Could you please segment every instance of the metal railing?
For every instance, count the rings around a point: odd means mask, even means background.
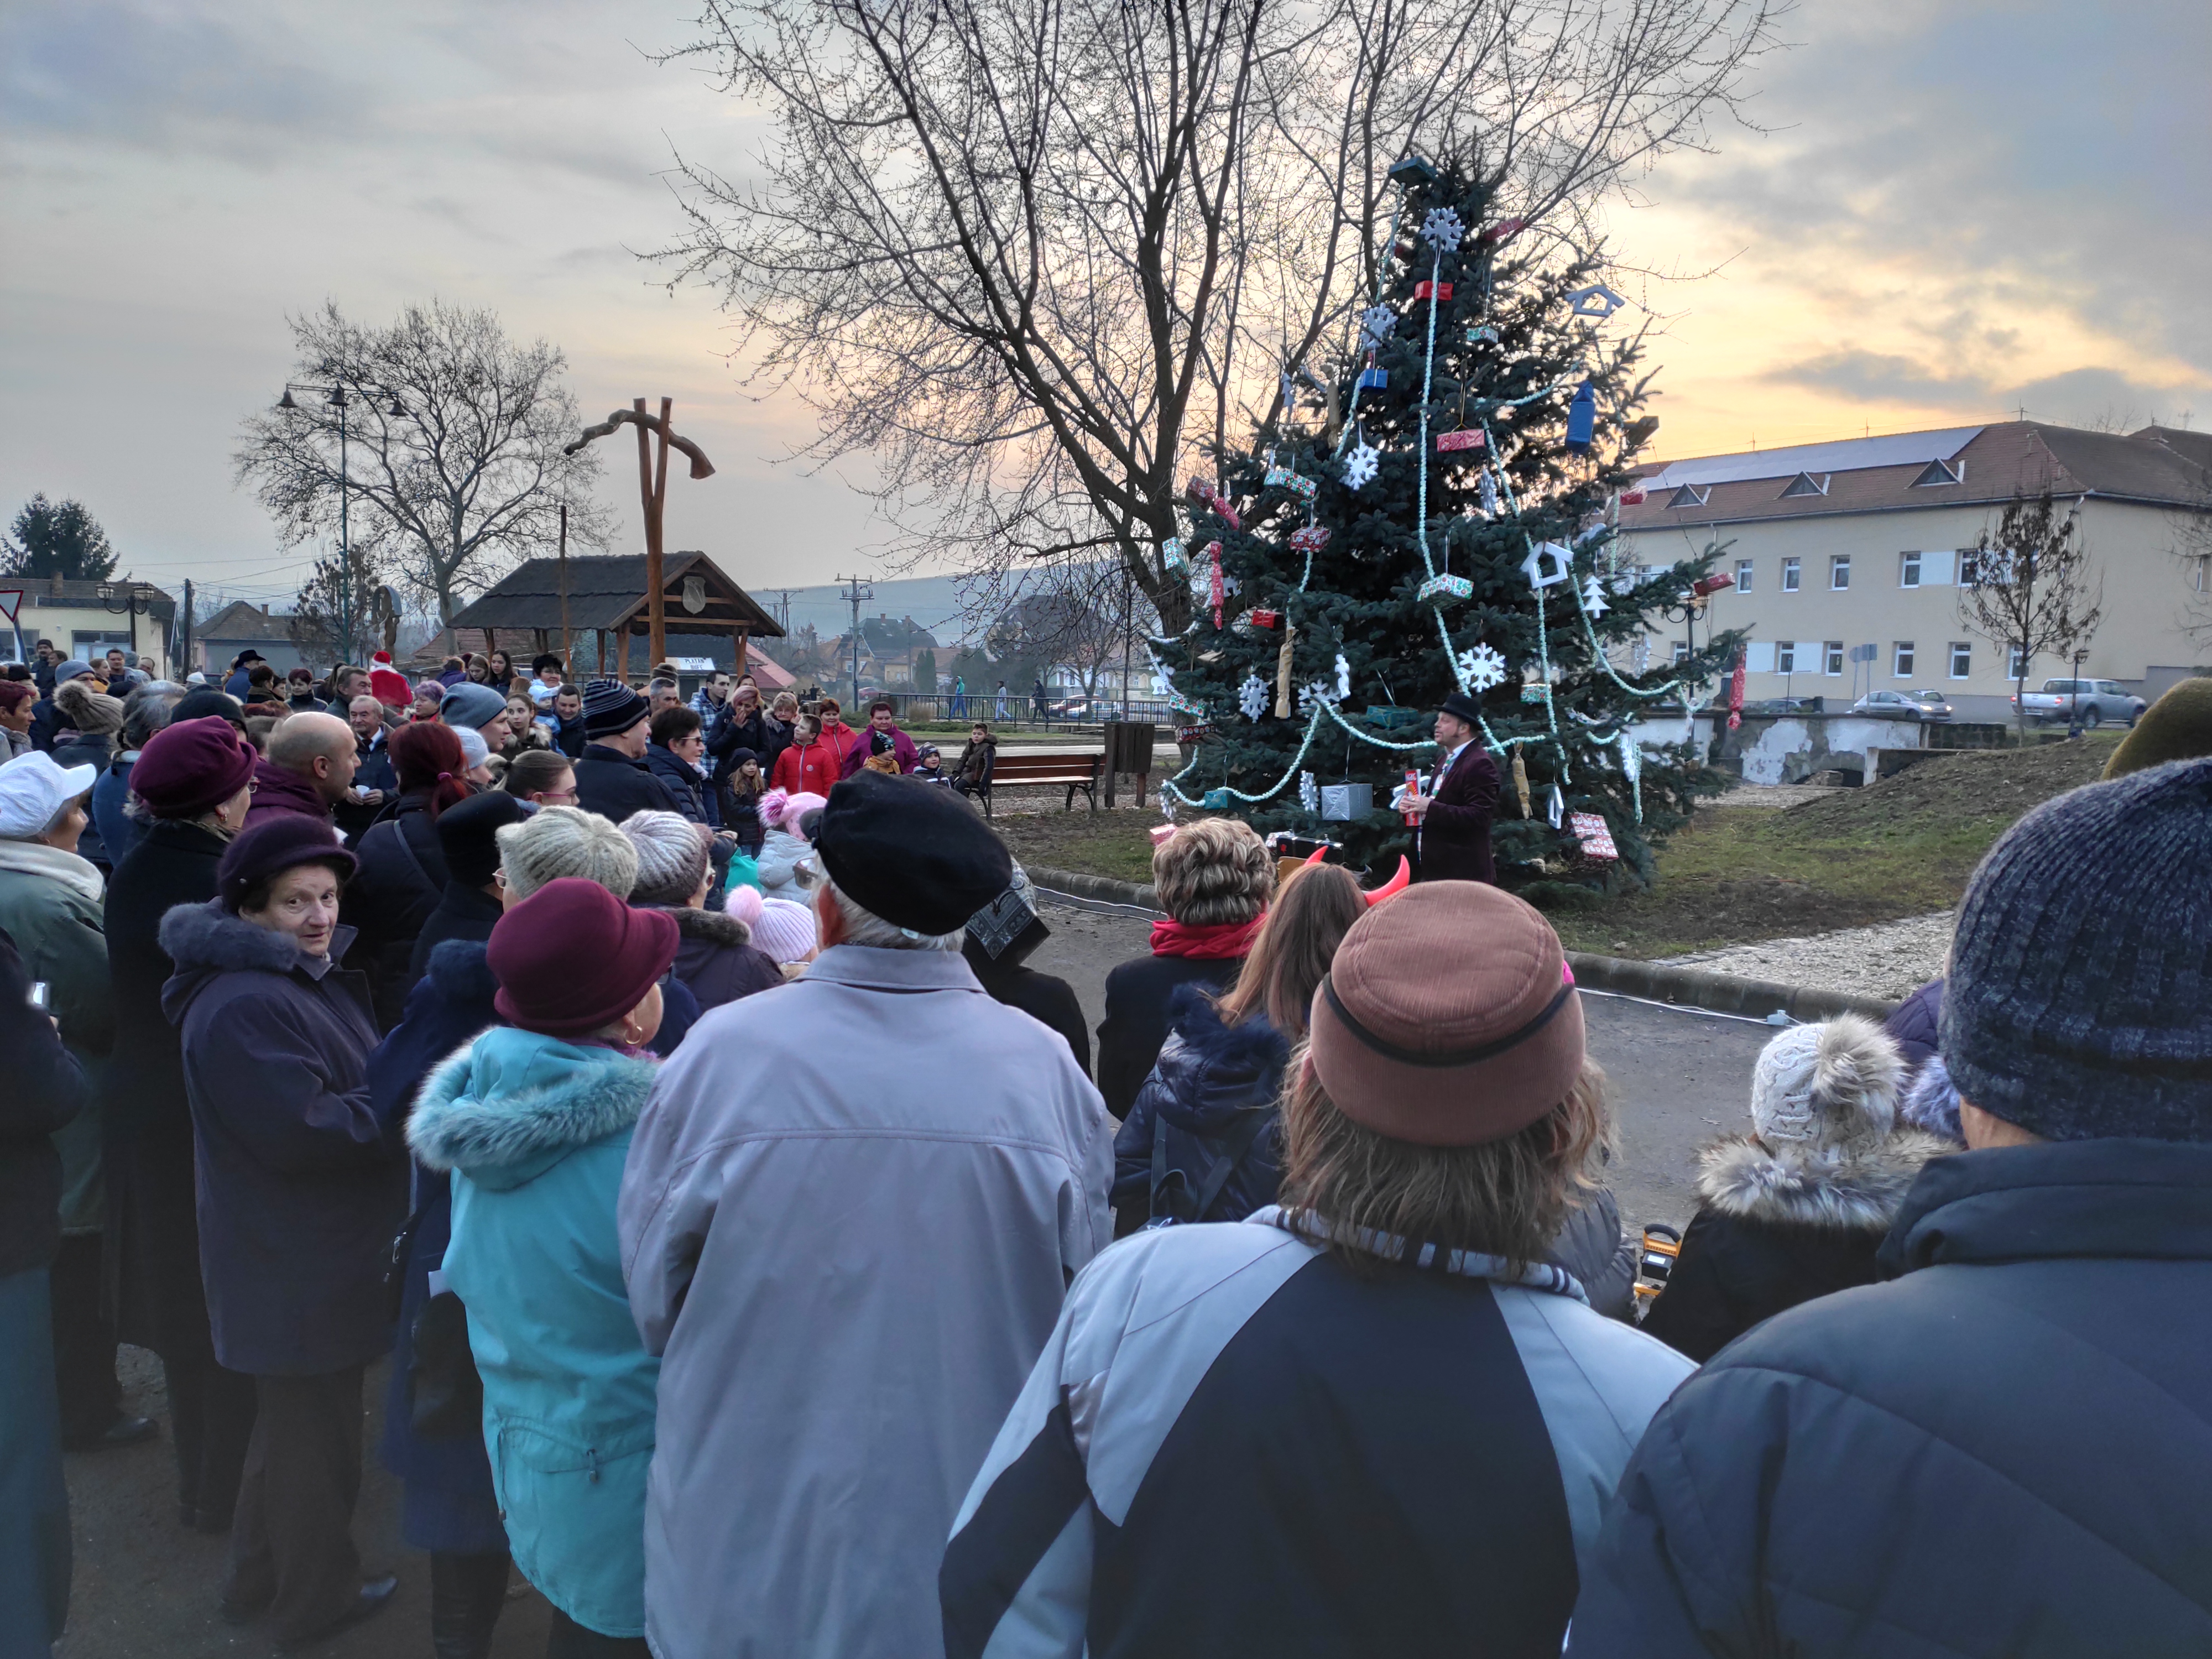
[[[1164,701],[1059,694],[1048,694],[1041,705],[1033,694],[1017,695],[1010,689],[1002,701],[994,690],[960,694],[887,691],[864,696],[855,708],[844,693],[825,685],[823,695],[838,697],[846,722],[855,726],[865,723],[868,704],[883,696],[893,704],[897,724],[908,729],[936,727],[961,728],[978,720],[988,724],[994,732],[1058,731],[1097,732],[1106,721],[1127,720],[1170,728],[1182,718]]]

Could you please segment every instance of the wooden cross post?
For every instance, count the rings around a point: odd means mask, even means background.
[[[611,435],[623,423],[637,427],[641,502],[644,521],[647,568],[646,594],[651,667],[665,659],[665,625],[663,563],[663,517],[667,476],[667,452],[672,446],[690,458],[690,477],[697,481],[713,476],[714,469],[695,441],[673,433],[671,422],[672,399],[663,397],[658,417],[647,413],[646,398],[637,398],[630,410],[613,411],[605,422],[586,428],[578,441],[564,447],[564,453],[573,454],[597,438]],[[623,631],[622,672],[627,677],[628,629]]]

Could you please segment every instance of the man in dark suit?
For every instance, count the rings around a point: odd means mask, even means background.
[[[1434,739],[1443,752],[1436,767],[1431,793],[1404,795],[1401,808],[1417,818],[1418,880],[1470,880],[1495,884],[1490,831],[1500,792],[1501,778],[1496,763],[1479,740],[1479,708],[1466,694],[1455,692],[1446,698],[1435,720]]]

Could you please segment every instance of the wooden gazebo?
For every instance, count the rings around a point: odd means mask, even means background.
[[[530,653],[556,649],[576,676],[586,671],[575,659],[574,636],[587,632],[597,638],[596,673],[629,679],[653,667],[648,653],[641,667],[632,665],[631,640],[647,636],[647,559],[641,555],[527,560],[453,617],[453,629],[483,630],[488,650],[504,647],[515,656],[526,639]],[[710,635],[733,641],[735,663],[744,665],[749,639],[784,637],[783,628],[700,550],[671,552],[664,560],[665,631],[669,635]],[[610,636],[619,641],[611,661],[607,649]]]

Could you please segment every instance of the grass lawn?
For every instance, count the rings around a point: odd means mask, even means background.
[[[2014,750],[1964,751],[1927,760],[1870,789],[1847,789],[1784,810],[1718,806],[1704,811],[1658,854],[1659,881],[1652,890],[1552,914],[1569,947],[1640,958],[1862,926],[1946,909],[1955,904],[1978,861],[2002,831],[2034,805],[2096,779],[2118,737],[2101,733],[2081,740]]]
[[[1972,869],[1999,834],[2033,805],[2096,779],[2120,734],[2101,732],[2081,740],[2013,750],[1965,751],[1933,757],[1870,789],[1844,789],[1785,810],[1719,805],[1703,811],[1659,853],[1659,882],[1651,890],[1551,911],[1551,918],[1571,948],[1641,958],[1873,924],[1948,908],[1956,902]],[[1149,828],[1159,820],[1152,811],[1007,812],[1004,799],[994,826],[1024,865],[1081,871],[1144,884],[1150,879]]]

